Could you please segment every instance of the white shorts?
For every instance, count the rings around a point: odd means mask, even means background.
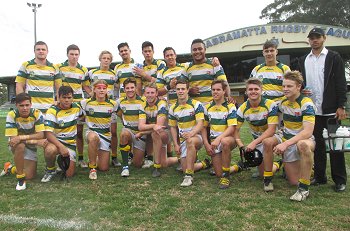
[[[68,148],[70,159],[71,161],[76,162],[76,151]]]
[[[300,160],[299,150],[298,149],[296,144],[292,144],[294,145],[290,145],[286,150],[283,155],[283,162],[287,163],[294,162]],[[279,144],[283,142],[282,139],[283,135],[282,133],[278,133],[274,135],[277,139]],[[311,138],[308,138],[314,142],[315,143],[313,135]]]
[[[180,150],[181,154],[180,156],[181,158],[185,158],[187,155],[187,145],[186,141],[183,141],[180,145]],[[201,142],[201,146],[197,149],[199,150],[202,146],[203,144],[203,140],[201,135],[197,134],[196,137],[200,138]]]
[[[37,152],[33,150],[26,147],[25,146],[24,156],[24,160],[29,160],[38,162],[37,161]],[[12,151],[10,146],[9,145],[9,150]]]
[[[86,132],[86,136],[85,139],[88,144],[88,142],[87,137],[90,132],[92,132],[98,135],[100,141],[100,145],[99,149],[102,150],[110,152],[109,151],[111,150],[110,146],[111,144],[111,140],[107,141],[106,138],[102,137],[96,132],[88,129]]]
[[[131,129],[127,128],[122,128],[122,131],[126,131],[131,135],[132,139],[132,144],[133,148],[139,149],[140,150],[144,152],[145,150],[146,144],[145,139],[146,141],[146,135],[145,135],[140,138],[139,139],[135,138],[135,134],[133,133]]]

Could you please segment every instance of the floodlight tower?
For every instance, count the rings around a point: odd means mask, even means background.
[[[27,3],[28,6],[31,7],[34,14],[34,39],[36,44],[37,40],[36,25],[36,17],[37,9],[41,7],[43,5],[41,4],[31,3]]]

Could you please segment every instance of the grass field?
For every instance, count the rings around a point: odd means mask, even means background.
[[[311,194],[307,201],[300,203],[289,201],[289,196],[296,192],[296,187],[289,186],[287,182],[278,174],[274,179],[275,190],[271,193],[265,193],[262,188],[262,180],[251,178],[252,171],[244,171],[232,176],[232,186],[226,190],[218,190],[218,179],[209,175],[207,171],[196,172],[194,185],[187,188],[181,188],[182,175],[171,168],[163,170],[163,175],[159,178],[155,179],[151,177],[151,169],[136,169],[131,166],[131,175],[128,179],[120,177],[120,168],[112,168],[107,172],[98,174],[98,180],[92,181],[88,179],[88,170],[78,168],[76,174],[69,182],[61,181],[57,178],[52,182],[42,184],[40,180],[44,173],[44,160],[40,150],[39,157],[37,178],[27,183],[27,190],[19,192],[15,190],[16,179],[13,175],[0,178],[0,224],[1,230],[54,230],[58,229],[75,230],[350,230],[350,189],[343,193],[335,193],[332,188],[333,184],[328,171],[329,184],[322,186],[310,187]],[[1,151],[0,164],[13,159],[7,148],[7,140],[4,136],[4,118],[0,118]],[[247,142],[250,138],[247,128],[243,128],[243,137]],[[350,154],[347,154],[347,169],[349,175]],[[238,153],[235,149],[233,157],[234,161],[238,159]],[[200,158],[206,156],[201,149]]]

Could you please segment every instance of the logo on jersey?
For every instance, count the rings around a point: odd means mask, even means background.
[[[300,111],[296,111],[295,114],[295,116],[301,116],[301,112]]]
[[[90,115],[93,115],[94,113],[94,109],[93,108],[89,108],[89,110],[88,110]]]
[[[191,79],[192,78],[192,74],[190,72],[188,75],[188,79]]]
[[[59,127],[63,127],[65,123],[63,122],[65,121],[61,120],[59,122],[58,120]]]
[[[34,77],[35,76],[34,71],[30,71],[29,74],[30,77]]]
[[[122,73],[122,71],[118,71],[117,74],[118,77],[121,77]]]
[[[126,107],[121,107],[121,110],[124,112],[122,113],[126,113]]]

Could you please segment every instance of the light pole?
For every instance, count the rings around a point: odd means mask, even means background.
[[[34,13],[34,34],[35,44],[37,41],[36,26],[36,16],[37,8],[39,8],[43,5],[41,4],[31,3],[27,3],[28,6],[32,8],[32,10]]]

